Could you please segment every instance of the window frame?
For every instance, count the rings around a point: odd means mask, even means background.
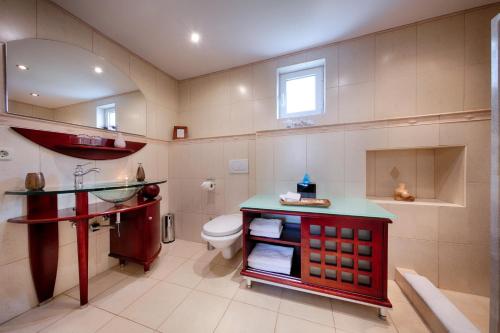
[[[277,70],[277,119],[283,119],[305,117],[317,115],[325,113],[325,65],[325,58],[312,61],[293,65],[279,68]],[[307,111],[292,113],[287,113],[286,96],[286,82],[290,80],[303,78],[309,76],[314,76],[316,80],[316,89],[315,93],[317,102],[316,109]]]
[[[107,103],[109,104],[100,105],[96,107],[96,114],[97,122],[96,127],[112,131],[117,131],[118,129],[116,115],[117,117],[116,103]],[[109,115],[111,112],[114,113],[115,119],[115,124],[114,129],[110,127],[109,122]]]

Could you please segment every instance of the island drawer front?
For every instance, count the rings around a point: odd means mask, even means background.
[[[323,286],[380,298],[386,298],[387,272],[387,238],[385,234],[387,229],[386,223],[381,220],[358,217],[338,216],[327,216],[323,217],[302,217],[301,224],[301,280],[305,283]]]

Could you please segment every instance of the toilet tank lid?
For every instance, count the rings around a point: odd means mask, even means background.
[[[215,218],[204,224],[203,231],[206,235],[215,237],[220,236],[226,236],[234,234],[238,232],[242,229],[242,214],[232,214],[230,215],[222,215]]]

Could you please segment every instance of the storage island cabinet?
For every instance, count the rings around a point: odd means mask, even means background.
[[[279,197],[272,195],[257,195],[240,205],[243,216],[243,267],[241,274],[247,281],[247,286],[251,286],[252,281],[276,285],[334,298],[341,299],[378,307],[381,317],[385,317],[387,308],[392,307],[387,295],[388,245],[388,225],[395,216],[368,200],[355,198],[329,198],[332,204],[329,208],[284,206],[279,203]],[[276,273],[255,269],[248,266],[248,257],[258,242],[294,248],[290,275]],[[249,225],[253,219],[259,217],[284,219],[282,235],[277,239],[250,235]]]

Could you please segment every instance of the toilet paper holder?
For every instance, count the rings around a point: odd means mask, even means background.
[[[208,191],[212,191],[215,190],[215,179],[209,178],[206,179],[206,180],[201,183],[200,187],[204,190]]]

